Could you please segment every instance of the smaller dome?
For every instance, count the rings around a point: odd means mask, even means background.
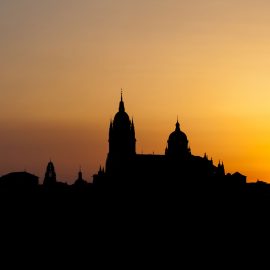
[[[187,156],[189,152],[188,141],[186,134],[180,130],[180,125],[178,121],[177,119],[177,121],[175,131],[172,132],[169,137],[168,142],[168,146],[166,149],[166,154],[173,157],[183,157]]]
[[[169,137],[169,141],[177,141],[188,142],[188,140],[186,134],[180,130],[180,125],[178,121],[177,120],[176,127],[175,131],[171,133]]]

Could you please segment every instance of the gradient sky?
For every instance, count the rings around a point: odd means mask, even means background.
[[[266,0],[120,0],[0,0],[0,91],[1,95],[0,108],[1,139],[0,144],[0,175],[13,171],[26,170],[39,176],[42,183],[47,163],[51,157],[54,163],[59,181],[73,182],[81,165],[85,180],[90,181],[100,165],[104,165],[108,148],[108,132],[109,122],[119,108],[120,88],[124,88],[124,98],[127,112],[134,117],[136,132],[138,153],[164,153],[168,134],[174,130],[177,114],[183,131],[187,134],[193,155],[202,155],[206,152],[217,164],[219,160],[224,161],[226,173],[238,171],[248,176],[248,181],[264,180],[270,183],[270,2]]]

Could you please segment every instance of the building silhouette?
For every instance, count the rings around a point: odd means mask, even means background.
[[[107,156],[105,170],[99,170],[98,174],[94,175],[94,183],[107,179],[107,181],[118,181],[123,184],[139,182],[143,185],[158,185],[166,183],[181,185],[195,184],[200,185],[207,183],[211,183],[216,180],[222,182],[226,176],[223,162],[215,166],[212,159],[209,159],[206,154],[202,157],[193,155],[189,146],[189,142],[187,136],[181,129],[178,119],[175,125],[175,130],[171,132],[168,138],[164,154],[159,155],[153,154],[136,154],[136,137],[134,120],[130,118],[125,109],[122,92],[118,111],[115,115],[114,119],[110,121],[109,130],[109,151]],[[241,180],[243,183],[243,176],[241,176]]]
[[[74,186],[83,188],[84,187],[88,184],[86,180],[83,179],[83,174],[81,168],[80,169],[78,173],[78,178],[75,180],[74,185]]]
[[[110,122],[109,127],[109,149],[106,160],[105,167],[100,166],[99,171],[93,177],[93,191],[97,187],[114,187],[119,190],[124,190],[128,186],[133,190],[152,190],[156,188],[160,190],[169,186],[171,190],[180,190],[179,187],[186,186],[205,187],[209,190],[213,190],[222,186],[222,190],[231,190],[238,189],[246,184],[246,177],[238,172],[231,174],[226,174],[223,162],[219,162],[217,166],[212,161],[205,153],[204,157],[193,155],[190,148],[188,138],[181,128],[179,121],[177,119],[174,130],[170,133],[163,154],[138,154],[136,151],[136,136],[134,120],[130,118],[126,111],[122,93],[121,96],[118,111]],[[38,186],[38,178],[24,172],[9,174],[0,178],[0,187]],[[42,186],[47,190],[69,190],[68,184],[58,180],[53,162],[50,160],[47,165]],[[80,169],[78,177],[70,188],[74,187],[78,190],[85,189],[89,190],[92,183],[84,180]]]
[[[0,190],[1,188],[18,189],[25,189],[32,188],[38,186],[38,181],[39,177],[30,173],[24,171],[22,172],[15,172],[9,173],[0,177]]]

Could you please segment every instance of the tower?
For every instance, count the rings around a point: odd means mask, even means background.
[[[45,171],[45,176],[43,184],[46,185],[52,185],[56,183],[56,175],[54,165],[52,162],[53,161],[50,161],[47,166],[46,173]]]
[[[81,168],[80,169],[78,173],[78,177],[76,181],[74,183],[75,186],[80,187],[78,186],[83,186],[87,185],[87,183],[83,178],[83,176]]]
[[[136,144],[135,127],[133,119],[131,121],[128,114],[126,113],[123,98],[122,91],[121,93],[121,97],[119,105],[119,109],[115,116],[113,122],[111,119],[109,130],[109,151],[106,164],[106,172],[109,172],[113,170],[120,170],[120,163],[122,168],[124,163],[128,160],[136,155]]]
[[[217,176],[221,176],[219,177],[225,176],[225,170],[223,162],[221,163],[220,164],[220,160],[219,163],[217,167]]]
[[[131,156],[136,154],[136,145],[135,130],[133,118],[131,122],[128,115],[125,111],[124,101],[121,92],[121,98],[119,106],[119,110],[116,114],[113,121],[112,120],[110,124],[109,135],[109,155],[114,156],[122,157],[126,157]]]

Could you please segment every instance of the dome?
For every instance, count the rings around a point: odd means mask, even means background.
[[[186,142],[188,141],[187,138],[186,134],[184,132],[180,131],[175,131],[171,133],[169,137],[169,141],[181,141]]]
[[[169,137],[169,141],[174,141],[176,142],[180,141],[184,142],[188,142],[186,134],[180,130],[180,125],[178,121],[177,120],[176,127],[175,131],[171,133]]]
[[[114,125],[117,125],[121,123],[121,125],[126,124],[130,125],[130,120],[128,114],[125,112],[117,112],[114,118]]]
[[[168,146],[166,150],[166,153],[171,156],[177,157],[178,156],[186,156],[189,152],[188,144],[188,140],[186,134],[180,130],[180,125],[178,121],[177,122],[175,131],[170,134],[168,141]]]

